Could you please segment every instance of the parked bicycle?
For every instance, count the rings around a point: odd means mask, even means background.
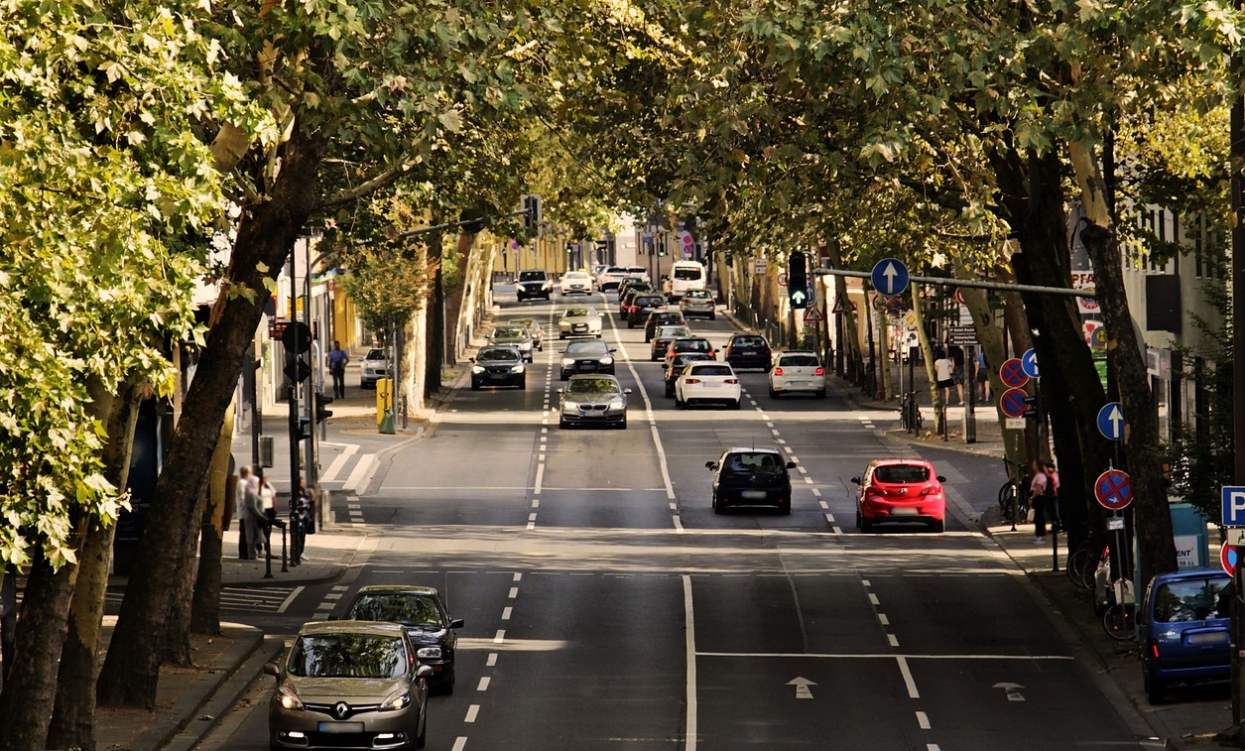
[[[917,392],[904,392],[899,395],[899,408],[902,428],[910,432],[919,433],[923,425],[923,417],[917,401]]]
[[[1105,546],[1095,555],[1091,550],[1087,539],[1070,553],[1066,565],[1066,574],[1073,584],[1079,588],[1088,590],[1094,585],[1096,573],[1109,558],[1109,547]]]
[[[1136,604],[1131,580],[1122,577],[1114,580],[1111,584],[1110,603],[1103,614],[1102,619],[1102,625],[1105,632],[1112,638],[1118,641],[1130,640],[1136,638]]]
[[[1026,520],[1029,508],[1027,488],[1027,474],[1022,467],[1004,458],[1005,468],[1009,478],[999,489],[997,496],[999,507],[1005,520],[1012,520],[1013,526]]]

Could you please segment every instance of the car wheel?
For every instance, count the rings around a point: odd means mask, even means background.
[[[1162,681],[1152,678],[1148,674],[1143,672],[1143,680],[1148,700],[1151,705],[1161,705],[1164,701],[1165,685]]]
[[[481,387],[480,383],[473,381],[471,384],[471,389],[474,391],[478,391]]]
[[[735,399],[731,404],[731,409],[737,410],[741,408],[742,399]]]
[[[569,424],[564,418],[559,418],[559,428],[564,429],[569,428]]]
[[[525,378],[520,380],[518,384],[518,388],[521,390],[526,390],[526,380]]]
[[[716,318],[715,314],[711,313],[709,316],[709,320],[713,322]]]
[[[855,515],[855,525],[857,529],[862,529],[862,516],[858,509]]]
[[[537,346],[538,351],[543,352],[543,343]]]
[[[569,379],[569,375],[565,372],[561,372],[560,375],[560,380],[562,381],[566,381]]]
[[[652,337],[646,334],[645,339],[645,343],[651,343],[651,341]]]
[[[676,408],[680,409],[684,409],[687,407],[687,403],[680,397],[676,391],[675,396],[674,394]]]
[[[781,395],[771,387],[769,390],[769,395],[771,399],[778,399]]]
[[[627,420],[625,416],[624,418],[619,424],[619,428],[623,430],[627,430]]]
[[[628,323],[628,329],[634,329],[635,327],[634,323],[633,322],[629,320]]]
[[[873,523],[866,519],[862,517],[860,522],[859,527],[862,533],[871,533],[874,531],[874,527]]]
[[[668,398],[675,396],[673,387],[668,383],[665,388],[665,397]]]
[[[815,392],[816,399],[826,399],[826,389],[822,389]]]
[[[941,519],[935,522],[934,522],[929,525],[931,532],[940,534],[945,532],[945,519]]]
[[[791,515],[791,499],[788,497],[781,501],[778,506],[778,511],[780,515]]]
[[[715,514],[722,514],[725,510],[723,506],[719,503],[716,493],[712,497],[712,508]]]

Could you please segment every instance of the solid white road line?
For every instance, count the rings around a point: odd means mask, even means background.
[[[356,493],[365,488],[368,481],[377,468],[379,463],[375,454],[366,454],[361,457],[353,470],[343,485],[343,490],[350,490]]]
[[[900,670],[907,688],[909,697],[913,699],[920,698],[915,682],[909,668],[905,657],[897,655],[896,659]]]
[[[613,332],[619,353],[622,355],[635,382],[645,406],[645,410],[649,417],[649,426],[654,443],[662,475],[663,483],[668,499],[672,501],[676,499],[673,489],[667,459],[655,420],[652,416],[653,410],[653,403],[645,387],[628,354],[619,330],[615,324],[613,315],[609,314],[610,327]]]
[[[284,613],[289,606],[294,600],[305,588],[304,586],[298,586],[288,596],[277,609],[277,613]]]
[[[697,703],[697,682],[695,633],[693,601],[690,575],[682,575],[685,606],[686,681],[686,707],[684,751],[696,751],[698,726],[697,721],[698,708]]]
[[[533,494],[538,495],[541,493],[541,488],[543,480],[543,476],[545,467],[544,463],[539,463],[537,469]]]

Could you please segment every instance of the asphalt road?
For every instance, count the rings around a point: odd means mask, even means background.
[[[603,336],[618,352],[618,377],[632,391],[627,431],[557,428],[557,334],[536,357],[525,390],[460,390],[426,436],[386,458],[359,503],[369,535],[361,565],[336,584],[308,587],[281,613],[252,616],[267,629],[292,634],[302,621],[325,616],[362,584],[399,582],[431,584],[443,590],[454,617],[464,617],[456,693],[431,699],[428,748],[452,751],[540,748],[544,751],[599,749],[910,749],[967,751],[1137,748],[1135,738],[1060,637],[1009,559],[965,522],[994,502],[1003,467],[985,457],[921,448],[948,480],[950,513],[945,534],[901,528],[866,536],[855,530],[851,480],[871,458],[916,453],[884,438],[892,414],[858,410],[836,398],[769,400],[764,373],[744,373],[744,408],[675,410],[640,331],[617,326],[612,295],[595,297],[599,309],[612,315]],[[735,445],[778,446],[799,464],[790,517],[762,511],[712,514],[706,461]],[[266,703],[272,679],[263,679],[201,747],[205,749],[265,749]],[[556,296],[552,303],[502,301],[503,315],[539,315],[556,332],[555,311],[566,302]],[[727,320],[690,324],[720,345],[731,332]]]

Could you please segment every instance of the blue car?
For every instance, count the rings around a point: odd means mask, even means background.
[[[1147,588],[1140,617],[1144,643],[1142,654],[1143,680],[1150,704],[1161,704],[1169,684],[1224,680],[1230,679],[1230,640],[1231,578],[1221,569],[1186,569],[1156,576]]]

